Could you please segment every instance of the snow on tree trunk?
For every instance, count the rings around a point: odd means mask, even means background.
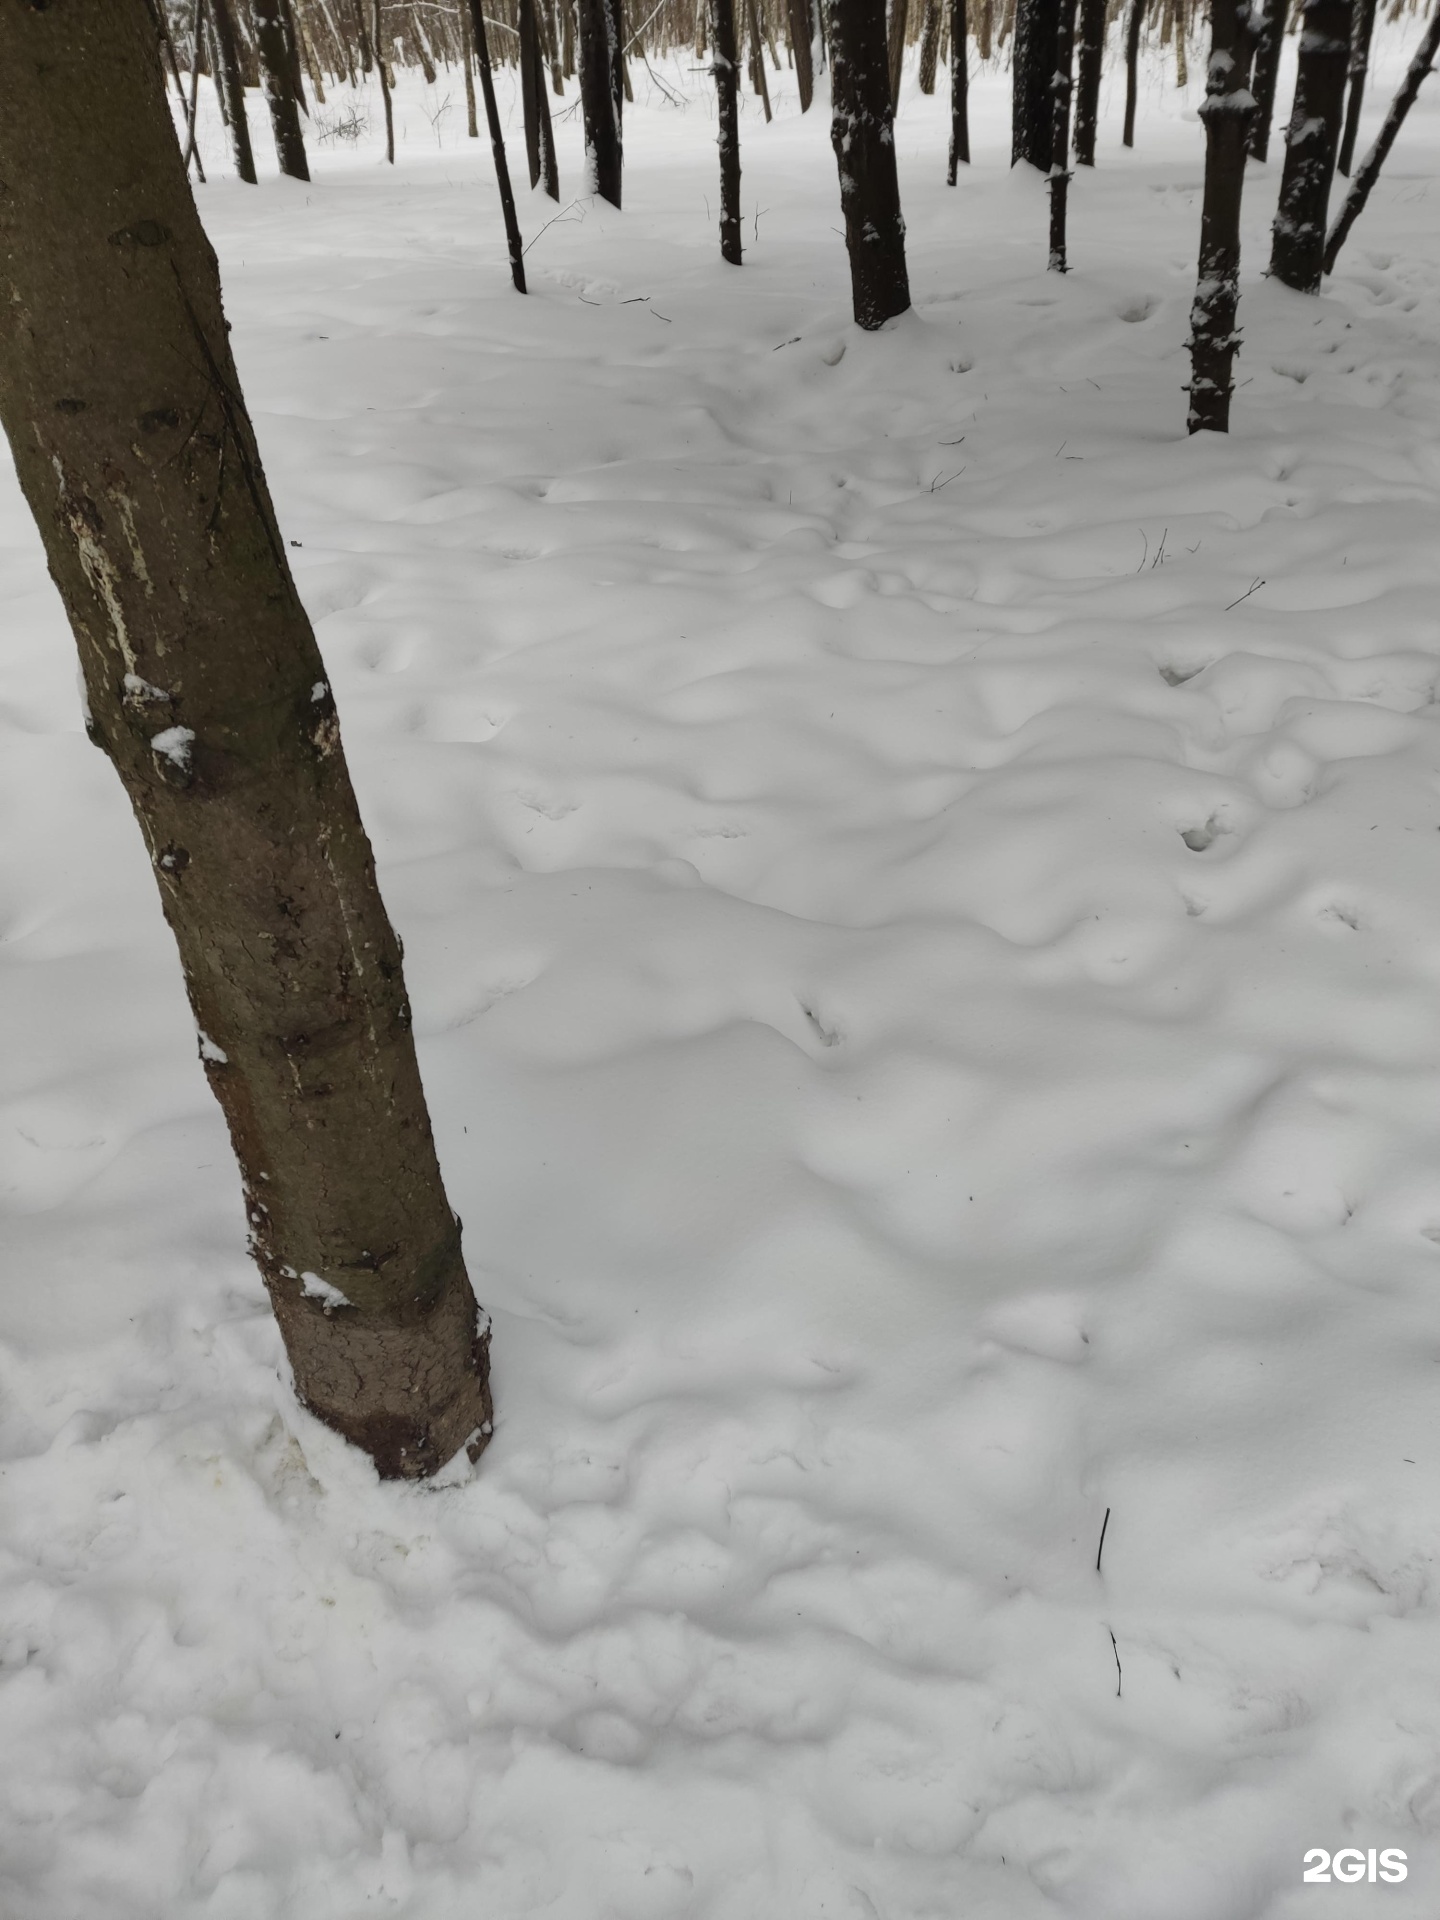
[[[531,190],[543,183],[546,194],[559,201],[558,165],[548,102],[547,84],[535,0],[519,0],[519,49],[523,120]]]
[[[1059,0],[1016,0],[1012,65],[1012,165],[1025,161],[1048,173],[1052,163],[1053,111]]]
[[[828,0],[828,40],[833,110],[831,138],[837,161],[851,275],[854,318],[861,327],[873,331],[911,306],[896,167],[883,0]]]
[[[113,761],[144,833],[199,1031],[204,1070],[225,1114],[241,1172],[253,1253],[269,1292],[304,1404],[396,1478],[428,1475],[463,1448],[477,1453],[490,1429],[486,1345],[439,1172],[416,1062],[399,945],[386,916],[348,775],[328,675],[291,577],[232,359],[214,257],[198,220],[171,128],[147,0],[104,0],[104,5],[0,6],[6,109],[0,124],[0,414],[80,651],[91,735]]]
[[[1080,24],[1075,101],[1075,158],[1079,165],[1094,166],[1097,133],[1099,94],[1102,75],[1106,32],[1106,0],[1080,0]]]
[[[284,174],[304,181],[310,178],[301,128],[291,58],[281,0],[250,0],[256,45],[280,170]]]
[[[1277,216],[1274,221],[1270,270],[1281,281],[1299,292],[1318,293],[1322,274],[1328,201],[1340,135],[1352,18],[1350,0],[1304,0],[1298,59],[1296,93],[1289,125]]]
[[[1288,0],[1252,0],[1252,10],[1256,17],[1252,89],[1255,105],[1250,125],[1247,149],[1249,156],[1262,163],[1267,160],[1277,78],[1283,40]]]
[[[1239,341],[1236,324],[1240,254],[1240,216],[1250,124],[1255,104],[1248,84],[1254,44],[1250,11],[1241,0],[1212,0],[1212,46],[1207,73],[1205,98],[1199,110],[1206,134],[1206,164],[1197,285],[1191,318],[1191,372],[1188,431],[1228,431],[1234,357]]]
[[[710,36],[713,48],[712,71],[716,85],[720,174],[720,241],[722,257],[730,264],[742,264],[740,200],[740,159],[738,129],[738,65],[733,0],[709,0]]]
[[[229,0],[211,0],[211,37],[215,51],[217,88],[223,117],[230,135],[234,161],[239,179],[255,185],[257,178],[245,106],[243,81],[238,55],[234,24],[229,8]]]
[[[622,138],[623,84],[620,73],[620,47],[616,9],[605,0],[578,0],[579,48],[579,73],[586,157],[591,190],[619,209],[621,202],[623,154]]]
[[[1332,272],[1340,248],[1367,201],[1376,179],[1425,78],[1431,72],[1440,49],[1440,9],[1428,25],[1420,46],[1391,105],[1376,141],[1359,168],[1334,227],[1325,245],[1323,264],[1325,273]]]
[[[1073,43],[1077,0],[1059,0],[1052,91],[1051,165],[1049,175],[1050,207],[1048,269],[1062,274],[1067,271],[1066,223],[1070,174],[1068,168],[1070,109],[1073,85]]]

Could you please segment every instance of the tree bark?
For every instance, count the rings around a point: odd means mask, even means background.
[[[524,128],[531,189],[543,182],[546,193],[559,202],[558,164],[548,101],[547,78],[534,0],[519,0],[519,37],[520,71]]]
[[[1199,110],[1206,134],[1206,164],[1196,296],[1191,311],[1191,375],[1187,430],[1227,432],[1233,385],[1233,361],[1240,341],[1236,326],[1240,253],[1240,216],[1251,120],[1255,109],[1249,82],[1254,43],[1250,27],[1251,11],[1242,0],[1212,0],[1212,44],[1207,73],[1205,98]]]
[[[203,59],[206,0],[195,0],[192,18],[192,56],[191,89],[186,115],[186,141],[184,156],[187,170],[193,158],[199,182],[205,185],[206,177],[197,144],[196,129],[200,72]]]
[[[903,73],[903,65],[908,18],[908,0],[890,0],[889,10],[887,52],[888,70],[892,108],[898,110]]]
[[[467,121],[467,133],[469,138],[478,138],[479,134],[473,74],[474,61],[468,7],[462,5],[459,10],[462,69]]]
[[[720,245],[723,260],[738,267],[742,261],[740,198],[740,159],[738,129],[738,67],[733,0],[709,0],[710,39],[713,47],[712,70],[716,86],[720,175]]]
[[[754,89],[761,99],[767,125],[772,119],[772,110],[764,64],[764,49],[758,13],[757,0],[746,0],[749,25],[750,65]]]
[[[238,176],[245,183],[256,184],[257,178],[246,110],[245,95],[233,20],[229,10],[229,0],[211,0],[211,36],[215,51],[216,79],[222,114],[231,138],[232,152]]]
[[[586,155],[591,191],[618,208],[621,204],[623,157],[622,112],[623,93],[619,70],[619,45],[608,0],[578,0],[579,48],[579,74]]]
[[[851,274],[854,318],[861,327],[873,331],[911,306],[895,157],[883,0],[828,0],[828,38],[833,110],[831,138],[837,160]]]
[[[142,827],[181,960],[208,1080],[224,1111],[241,1171],[253,1253],[270,1295],[304,1404],[396,1478],[428,1475],[461,1449],[477,1454],[490,1430],[486,1345],[439,1172],[414,1053],[399,947],[386,916],[346,767],[327,673],[291,577],[231,355],[215,262],[196,214],[171,129],[145,0],[95,0],[94,5],[0,5],[0,65],[8,78],[0,147],[0,414],[80,650],[91,736],[111,757]]]
[[[917,72],[917,79],[921,93],[932,97],[935,91],[941,30],[941,16],[939,0],[925,0],[922,22]]]
[[[281,0],[250,0],[257,53],[281,172],[290,177],[308,181],[310,177],[301,129]]]
[[[1433,69],[1440,47],[1440,9],[1437,9],[1388,112],[1376,141],[1359,168],[1325,247],[1323,266],[1326,273],[1332,272],[1339,251],[1365,204],[1392,146],[1425,78]]]
[[[375,64],[380,84],[386,135],[386,159],[392,166],[395,160],[394,124],[390,82],[390,71],[383,34],[382,0],[373,0],[372,19]]]
[[[1025,161],[1048,173],[1052,164],[1053,90],[1060,0],[1016,0],[1012,69],[1012,165]]]
[[[527,290],[523,259],[524,251],[517,218],[502,129],[495,93],[482,0],[469,0],[470,24],[492,149],[492,155],[500,198],[513,286],[518,293],[525,294]]]
[[[1126,95],[1122,139],[1123,146],[1133,149],[1138,88],[1138,58],[1141,35],[1147,8],[1147,0],[1131,0],[1126,22],[1125,56],[1126,74]]]
[[[1364,96],[1376,10],[1376,0],[1355,0],[1352,39],[1348,76],[1349,86],[1344,126],[1337,164],[1338,171],[1348,179],[1351,172]]]
[[[1318,293],[1322,275],[1328,202],[1341,126],[1351,21],[1350,0],[1304,0],[1295,99],[1288,133],[1277,215],[1274,221],[1270,270],[1284,284],[1302,292]]]
[[[1068,271],[1066,234],[1069,174],[1068,167],[1071,101],[1073,85],[1073,45],[1077,0],[1059,0],[1053,82],[1051,148],[1052,160],[1049,175],[1049,270],[1063,274]]]
[[[966,0],[950,0],[951,126],[946,183],[954,187],[957,177],[958,165],[971,163],[968,126],[968,32]]]
[[[813,59],[810,16],[806,0],[787,0],[787,21],[795,65],[801,112],[808,112],[813,100]]]
[[[1252,12],[1259,12],[1252,67],[1253,77],[1251,90],[1255,101],[1255,110],[1251,118],[1247,149],[1249,156],[1262,163],[1267,161],[1277,79],[1289,0],[1252,0]]]
[[[1077,165],[1094,166],[1098,123],[1099,94],[1102,76],[1106,33],[1106,0],[1080,0],[1075,116],[1074,152]]]

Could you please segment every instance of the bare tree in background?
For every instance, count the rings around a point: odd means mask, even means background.
[[[1440,8],[1436,8],[1402,84],[1391,104],[1377,139],[1358,169],[1339,216],[1325,244],[1323,267],[1326,274],[1333,271],[1337,256],[1351,228],[1363,209],[1405,119],[1440,52]]]
[[[236,171],[242,181],[255,185],[257,178],[246,112],[243,78],[238,56],[235,29],[228,0],[211,0],[211,36],[215,54],[216,82],[222,113],[230,138]]]
[[[721,196],[720,239],[722,257],[733,266],[742,264],[740,196],[740,161],[738,127],[738,65],[733,0],[708,0],[713,75],[716,87]]]
[[[386,915],[346,767],[329,679],[291,576],[233,364],[214,257],[199,223],[173,133],[147,0],[70,0],[43,6],[0,3],[0,66],[7,77],[0,160],[0,415],[80,651],[91,736],[114,762],[145,837],[200,1034],[200,1052],[240,1164],[252,1248],[283,1335],[300,1400],[392,1477],[427,1476],[462,1449],[477,1454],[490,1430],[486,1343],[441,1180],[417,1068],[399,946]]]
[[[1257,15],[1252,89],[1256,107],[1251,119],[1247,152],[1260,163],[1267,160],[1278,72],[1288,0],[1252,0],[1252,15]]]
[[[947,170],[947,184],[955,186],[959,164],[970,164],[970,152],[968,118],[968,37],[966,0],[950,0],[951,126]]]
[[[1336,169],[1347,178],[1351,172],[1364,96],[1376,11],[1376,0],[1355,0],[1355,5],[1348,75],[1348,94],[1344,126]]]
[[[281,173],[304,181],[310,178],[301,127],[292,51],[286,31],[282,0],[250,0],[257,52]]]
[[[1094,166],[1098,123],[1099,97],[1105,48],[1106,0],[1079,0],[1079,36],[1075,98],[1074,151],[1077,165]]]
[[[1049,270],[1063,274],[1068,271],[1066,227],[1070,173],[1068,169],[1070,110],[1073,82],[1073,43],[1077,0],[1058,0],[1054,73],[1052,81],[1053,113],[1050,147],[1052,157],[1049,173]]]

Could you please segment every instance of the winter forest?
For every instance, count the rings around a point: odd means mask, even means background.
[[[1440,1907],[1440,96],[1434,0],[203,0],[0,0],[0,1643],[0,1915],[5,1920],[962,1920],[1433,1920]]]

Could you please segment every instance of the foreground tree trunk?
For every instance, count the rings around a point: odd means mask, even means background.
[[[833,112],[831,138],[837,160],[851,274],[854,319],[863,328],[874,331],[911,306],[893,138],[893,116],[888,67],[884,0],[828,0],[828,38]]]
[[[709,0],[710,36],[713,48],[712,71],[716,84],[721,197],[720,240],[722,257],[730,264],[742,264],[742,244],[740,202],[740,160],[738,130],[738,67],[733,0]]]
[[[198,220],[169,121],[147,0],[69,0],[45,6],[0,3],[0,66],[7,79],[0,156],[0,414],[80,650],[91,735],[113,760],[140,822],[181,959],[208,1079],[225,1113],[241,1170],[253,1253],[270,1294],[303,1403],[394,1477],[427,1476],[461,1449],[477,1454],[490,1429],[486,1344],[436,1160],[415,1058],[398,943],[387,920],[345,765],[327,673],[291,579],[230,351],[215,262]]]
[[[1334,227],[1325,244],[1323,266],[1325,274],[1332,272],[1339,251],[1365,204],[1392,146],[1425,78],[1433,69],[1440,47],[1440,7],[1428,25],[1420,46],[1391,105],[1376,141],[1359,168]]]
[[[281,0],[251,0],[251,13],[264,90],[271,119],[280,171],[287,176],[308,181],[310,177],[301,128],[291,55]]]
[[[1106,0],[1080,0],[1079,19],[1080,27],[1075,98],[1075,158],[1078,165],[1091,166],[1095,164],[1099,95],[1102,76],[1106,31]]]
[[[1012,137],[1012,165],[1025,161],[1048,173],[1052,163],[1053,108],[1059,0],[1016,0],[1013,52]]]
[[[1274,223],[1270,270],[1281,282],[1301,292],[1318,293],[1322,274],[1328,201],[1341,127],[1351,24],[1351,0],[1303,0],[1296,92],[1290,123],[1276,219]]]
[[[1251,118],[1247,149],[1249,156],[1262,163],[1267,161],[1279,64],[1282,49],[1288,0],[1252,0],[1252,12],[1259,14],[1252,68],[1253,77],[1251,90],[1255,101],[1255,110]]]
[[[1196,297],[1192,306],[1190,347],[1192,360],[1188,431],[1228,431],[1233,362],[1239,339],[1235,324],[1238,301],[1241,203],[1253,102],[1248,83],[1254,45],[1245,0],[1212,0],[1212,47],[1207,71],[1206,94],[1199,111],[1206,131],[1206,165]]]
[[[578,0],[579,40],[579,74],[587,165],[590,176],[590,190],[617,207],[621,207],[623,151],[622,139],[623,85],[620,70],[620,47],[613,12],[606,0]]]
[[[1376,11],[1376,0],[1357,0],[1354,16],[1348,76],[1349,84],[1344,125],[1337,164],[1338,171],[1347,178],[1351,172],[1364,96]]]

